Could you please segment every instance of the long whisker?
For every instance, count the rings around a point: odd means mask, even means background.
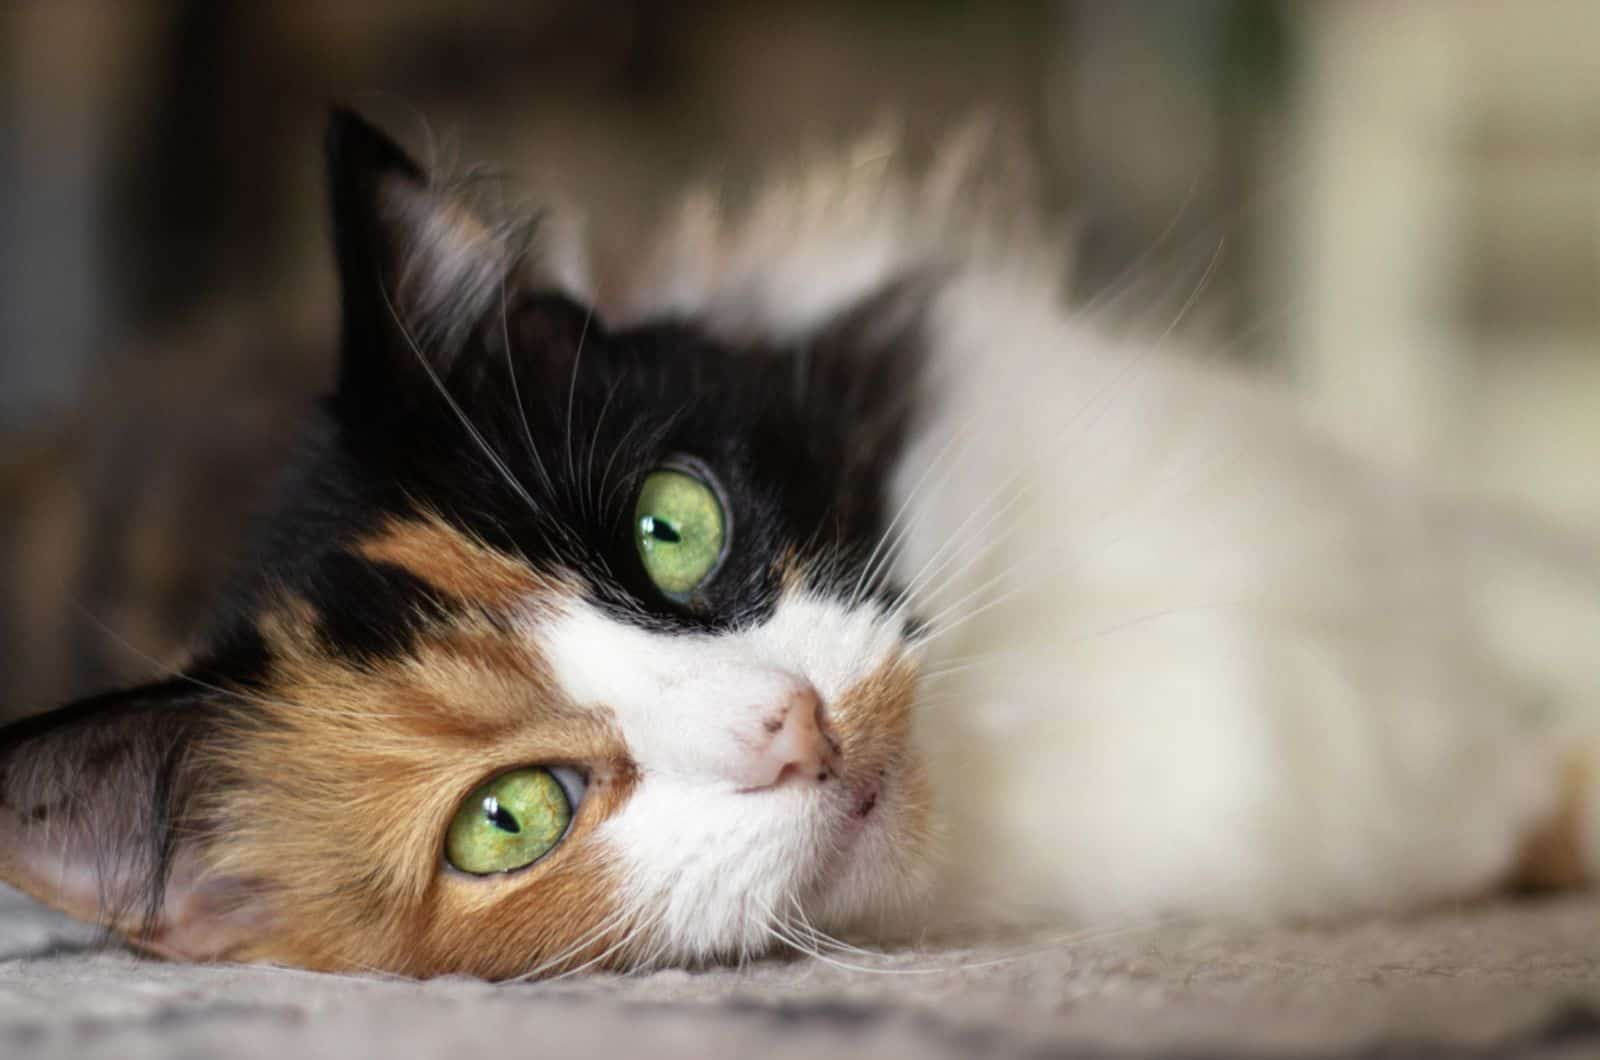
[[[960,598],[924,621],[929,630],[940,631],[921,642],[924,647],[942,633],[940,627],[948,617],[959,612],[970,602],[980,598],[1046,554],[1052,546],[1047,544],[1024,555],[984,581]],[[1166,474],[1151,487],[1152,495],[1159,497],[1163,487],[1172,481],[1186,481],[1186,491],[1197,487],[1202,480],[1193,474],[1193,468],[1181,467]],[[1125,533],[1102,543],[1098,549],[1078,560],[1087,567],[1093,567],[1096,557],[1114,547],[1127,538]],[[1086,530],[1103,524],[1112,518],[1111,512],[1084,525]],[[1216,453],[1208,461],[1214,465],[1222,462]],[[1018,586],[1002,599],[1009,599],[1023,586]],[[982,611],[1002,601],[997,600],[985,605]],[[1119,513],[1122,519],[1132,518],[1129,512]]]
[[[640,973],[652,970],[657,967],[657,962],[672,949],[674,941],[669,932],[662,932],[656,946],[645,956],[634,958],[631,962],[630,973]],[[659,918],[653,926],[659,926]]]
[[[678,421],[681,412],[672,415],[664,422],[656,426],[649,436],[649,441],[645,443],[644,448],[650,449],[669,434]],[[602,478],[602,486],[608,480],[613,469],[613,465],[623,445],[632,435],[642,421],[636,420],[628,429],[608,460],[606,470]],[[601,511],[612,510],[616,503],[616,493],[628,484],[630,477],[625,473],[610,490],[604,493],[601,506]]]
[[[1288,194],[1306,174],[1307,170],[1289,172],[1240,203],[1212,216],[1173,246],[1171,252],[1162,256],[1161,261],[1168,264],[1183,261],[1204,247],[1225,238],[1247,219],[1259,216],[1282,205],[1283,195]],[[1075,310],[1075,316],[1084,320],[1104,319],[1138,288],[1137,275],[1150,265],[1158,248],[1170,239],[1189,206],[1196,188],[1196,182],[1191,184],[1173,218],[1151,246],[1142,252],[1111,281]]]
[[[560,966],[579,954],[597,940],[627,921],[632,914],[628,911],[619,909],[602,920],[563,951],[507,981],[512,982],[522,982],[541,978],[545,973]],[[609,955],[610,949],[600,956]],[[622,937],[626,938],[629,932],[624,932]]]
[[[599,505],[600,491],[596,489],[591,492],[590,486],[593,482],[594,463],[603,424],[607,413],[621,387],[621,380],[614,382],[608,389],[607,395],[597,416],[588,447],[584,481],[580,488],[582,496],[591,498],[595,506],[595,516],[598,517],[602,510]]]
[[[572,431],[576,388],[582,355],[593,314],[592,307],[587,311],[576,346],[570,380],[564,432],[569,482],[575,478],[575,470]]]
[[[794,913],[793,926],[805,931],[807,937],[819,945],[826,945],[836,950],[852,953],[865,958],[881,958],[883,954],[848,943],[817,928],[806,914],[797,896],[790,894],[789,901]]]
[[[879,563],[886,565],[892,561],[893,547],[884,552],[885,547],[893,540],[900,523],[935,471],[944,467],[951,448],[971,434],[972,428],[969,423],[960,430],[953,432],[929,462],[909,491],[880,536],[866,562],[850,596],[851,606],[859,605],[865,592],[871,591]]]
[[[314,711],[326,717],[370,718],[384,720],[401,720],[401,716],[397,715],[328,709],[266,696],[256,692],[217,684],[203,680],[163,662],[136,646],[95,615],[81,602],[75,598],[69,598],[70,605],[100,632],[131,654],[148,664],[161,678],[174,679],[212,693],[247,703],[279,708],[290,711]]]
[[[1079,633],[1068,634],[1049,642],[1032,645],[1040,650],[1060,653],[1079,645],[1131,631],[1168,618],[1223,611],[1243,605],[1241,601],[1224,601],[1175,606],[1133,615],[1107,625]],[[1021,659],[1037,665],[1038,659],[1024,649],[971,657],[957,664],[932,669],[919,675],[926,681],[935,681],[985,666]],[[957,620],[951,626],[929,632],[918,641],[918,647],[923,648],[992,608],[1008,601],[1012,594],[1007,593]],[[919,699],[919,708],[930,708],[931,698]]]
[[[995,956],[969,961],[918,965],[909,967],[876,967],[853,963],[822,952],[819,947],[810,946],[793,933],[793,926],[775,917],[770,909],[764,909],[766,920],[760,924],[775,940],[827,965],[851,972],[882,975],[931,975],[1001,966],[1039,954],[1050,953],[1142,931],[1154,930],[1176,921],[1175,917],[1165,915],[1114,925],[1084,929],[1052,936]],[[866,952],[872,956],[888,959],[889,955]]]
[[[609,510],[614,502],[611,491],[607,488],[618,457],[643,421],[635,419],[628,427],[612,448],[611,454],[607,460],[596,492],[600,498],[600,508],[602,512]]]
[[[962,520],[907,583],[904,606],[908,606],[932,578],[937,577],[959,553],[968,541],[987,538],[989,528],[1026,495],[1025,476],[1046,458],[1056,455],[1054,451],[1080,423],[1081,417],[1104,399],[1120,390],[1126,378],[1146,361],[1142,349],[1140,355],[1127,358],[1112,379],[1093,392],[1068,419],[1054,440],[1044,447],[1045,451],[1019,463],[996,488]],[[972,523],[981,517],[982,521],[974,530]]]
[[[513,399],[516,405],[528,451],[547,490],[553,491],[553,483],[533,437],[525,406],[522,399],[516,373],[515,363],[509,331],[508,310],[505,283],[503,278],[500,285],[501,321],[502,337],[507,370],[512,390]]]
[[[868,595],[877,591],[888,578],[911,536],[902,530],[901,523],[923,491],[945,484],[958,470],[978,437],[976,423],[988,421],[989,415],[971,416],[941,444],[899,506],[890,522],[878,539],[851,596],[852,605],[858,604]],[[989,389],[995,395],[1005,394],[1010,376],[1001,375]],[[999,368],[1000,372],[1014,374],[1022,370],[1022,360],[1012,359],[1010,363]],[[985,360],[989,367],[998,356],[998,349],[986,351]],[[954,374],[956,366],[947,359],[942,370]],[[936,389],[930,380],[930,389]]]
[[[1075,310],[1075,314],[1083,318],[1091,319],[1104,308],[1109,308],[1117,304],[1132,282],[1174,233],[1191,205],[1200,182],[1198,173],[1190,182],[1171,219],[1155,239],[1120,270],[1112,280]]]
[[[1059,434],[1057,439],[1017,467],[988,499],[970,513],[909,583],[899,611],[909,607],[928,582],[946,570],[959,554],[968,537],[988,539],[988,529],[1026,496],[1026,482],[1019,483],[1023,475],[1047,459],[1057,457],[1056,447],[1066,439]],[[1163,345],[1197,301],[1209,283],[1220,260],[1223,244],[1219,242],[1207,267],[1168,326],[1154,342],[1144,347],[1139,357],[1130,358],[1118,376],[1125,376],[1133,365],[1150,364],[1147,354]],[[1084,409],[1098,402],[1100,406],[1093,418],[1083,425],[1083,431],[1091,430],[1111,405],[1108,395],[1115,396],[1116,386],[1102,387],[1085,405]],[[1002,499],[1005,491],[1011,491],[970,536],[966,532],[973,519]],[[989,548],[968,564],[992,550],[999,542],[989,539]]]
[[[929,565],[939,561],[943,553],[959,554],[964,534],[972,540],[985,536],[989,527],[1016,503],[1016,499],[1003,500],[1006,492],[1021,481],[1027,472],[1045,459],[1054,456],[1056,448],[1066,441],[1071,431],[1079,427],[1083,417],[1100,404],[1101,412],[1124,387],[1130,376],[1147,362],[1146,352],[1160,344],[1183,317],[1206,285],[1221,249],[1219,245],[1206,271],[1173,322],[1157,342],[1143,346],[1136,355],[1126,357],[1113,375],[1084,399],[1077,410],[1067,417],[1059,434],[1031,459],[1021,462],[963,521],[945,540],[942,546],[912,578],[906,589],[907,600],[913,599],[925,580],[937,575],[944,564],[929,570]],[[930,466],[944,463],[949,465],[941,481],[954,472],[956,460],[945,461],[945,452],[968,428],[955,433],[931,462]],[[895,523],[901,518],[930,472],[925,471],[896,514]],[[973,520],[979,518],[997,502],[1001,510],[990,513],[981,526],[967,533]],[[1083,430],[1098,422],[1099,412]],[[997,393],[1005,388],[996,386]]]
[[[622,960],[632,964],[634,959],[627,955],[636,942],[642,937],[659,928],[666,918],[666,911],[664,907],[655,915],[642,920],[633,920],[630,927],[612,944],[594,957],[573,968],[564,971],[547,981],[553,982],[574,976],[609,959],[615,955],[622,954]],[[628,913],[621,922],[626,922],[634,917],[634,913]]]
[[[417,361],[454,414],[506,483],[526,504],[531,511],[537,512],[540,508],[527,491],[466,415],[464,411],[445,385],[418,346],[395,309],[386,290],[380,285],[379,292],[390,315]]]

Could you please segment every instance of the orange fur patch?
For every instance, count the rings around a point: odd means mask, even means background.
[[[520,561],[459,532],[435,514],[418,520],[392,520],[378,533],[362,541],[356,550],[366,559],[401,567],[433,588],[457,598],[472,600],[496,609],[507,609],[555,588],[550,581]]]
[[[223,826],[206,852],[211,873],[245,881],[267,906],[266,931],[226,955],[331,970],[379,969],[417,977],[456,971],[503,979],[549,963],[548,973],[601,957],[606,965],[625,962],[627,951],[608,952],[629,927],[619,921],[612,868],[590,837],[630,796],[636,777],[621,736],[607,716],[569,702],[533,646],[480,613],[450,618],[419,634],[414,650],[394,660],[354,662],[325,650],[311,632],[315,616],[303,600],[289,599],[258,622],[274,656],[270,678],[255,711],[237,720],[203,766],[228,778],[206,814]],[[524,870],[495,877],[470,877],[443,862],[444,834],[459,802],[490,776],[524,765],[584,765],[589,785],[568,835],[549,856]],[[366,558],[402,565],[430,585],[493,610],[555,602],[556,587],[508,558],[431,521],[393,524],[360,547]]]

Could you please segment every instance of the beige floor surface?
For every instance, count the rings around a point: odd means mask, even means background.
[[[0,1057],[350,1057],[410,1058],[753,1057],[1098,1057],[1283,1055],[1390,1057],[1481,1056],[1600,1056],[1600,900],[1581,898],[1503,902],[1332,926],[1244,930],[1171,925],[1081,938],[840,958],[845,967],[810,958],[765,961],[744,969],[588,977],[555,983],[495,985],[460,978],[421,983],[232,966],[169,965],[87,945],[91,933],[0,890]]]

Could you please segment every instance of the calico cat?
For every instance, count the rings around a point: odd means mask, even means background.
[[[358,116],[337,113],[328,132],[332,211],[343,311],[339,376],[306,460],[257,560],[183,674],[15,724],[0,735],[0,879],[168,957],[505,977],[747,958],[813,930],[882,940],[946,925],[1047,918],[1089,924],[1171,912],[1234,916],[1325,914],[1470,895],[1516,880],[1581,884],[1600,859],[1600,816],[1584,770],[1600,698],[1600,562],[1378,475],[1308,435],[1268,393],[1148,347],[1121,348],[1057,305],[1055,262],[978,208],[960,167],[913,180],[854,163],[773,187],[733,220],[702,199],[599,305],[557,248],[488,222]]]

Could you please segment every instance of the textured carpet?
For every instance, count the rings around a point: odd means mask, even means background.
[[[812,958],[765,961],[743,969],[588,977],[553,983],[494,985],[460,978],[421,983],[232,966],[193,967],[153,962],[95,946],[92,932],[0,889],[0,1057],[390,1057],[488,1056],[817,1057],[922,1056],[1102,1057],[1283,1055],[1389,1057],[1482,1056],[1600,1056],[1600,900],[1575,898],[1497,903],[1332,926],[1244,930],[1171,925],[1067,940],[1039,939],[953,950],[838,956],[844,967]]]

